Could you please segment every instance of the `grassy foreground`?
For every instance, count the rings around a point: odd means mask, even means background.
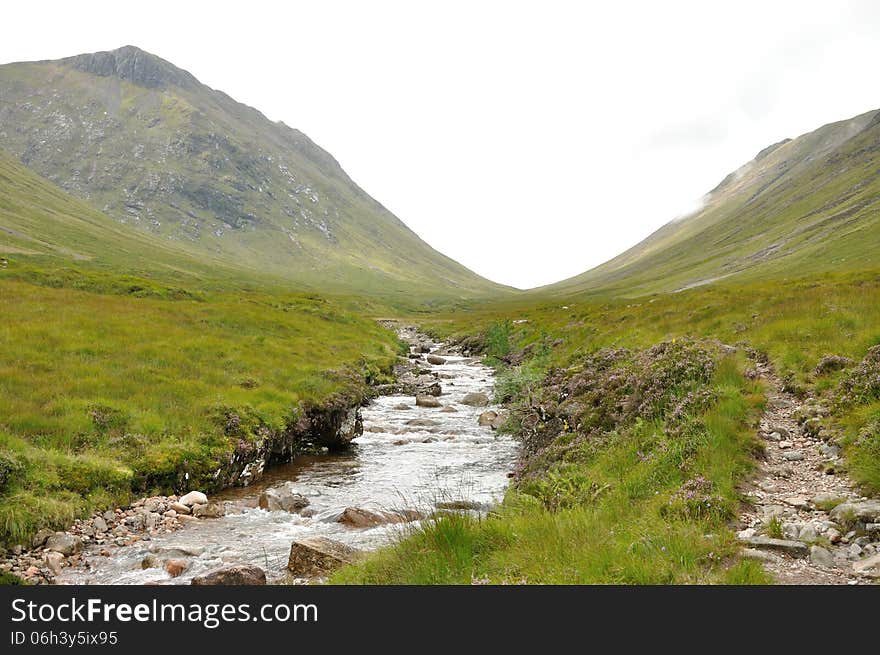
[[[186,470],[193,485],[203,484],[234,449],[285,428],[308,403],[321,404],[337,394],[359,394],[367,380],[381,375],[395,359],[398,345],[394,336],[374,322],[344,308],[345,302],[292,293],[222,292],[199,289],[170,294],[124,294],[120,289],[134,278],[139,289],[161,288],[156,281],[106,273],[98,275],[72,271],[59,288],[0,277],[0,482],[0,543],[23,543],[38,527],[63,527],[93,508],[127,501],[131,493],[165,487]],[[108,288],[95,287],[94,280],[112,281]]]
[[[844,446],[851,476],[869,492],[880,491],[880,347],[880,277],[875,271],[772,283],[723,285],[626,301],[583,296],[562,301],[495,305],[469,315],[437,317],[426,323],[437,335],[459,339],[500,366],[495,395],[512,406],[508,428],[522,439],[526,455],[518,478],[500,507],[484,519],[448,515],[413,532],[408,538],[333,576],[336,583],[760,583],[769,581],[759,565],[738,558],[731,523],[741,499],[737,487],[752,469],[760,444],[754,435],[763,404],[762,388],[746,376],[751,364],[743,353],[769,357],[790,391],[826,405],[830,415],[817,419],[817,428]],[[711,377],[674,367],[673,361],[686,362],[698,351],[711,352]],[[652,378],[668,395],[645,408]],[[741,345],[734,356],[720,344]],[[667,362],[664,350],[677,355]]]

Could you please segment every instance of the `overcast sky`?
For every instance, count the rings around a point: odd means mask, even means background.
[[[353,1],[219,2],[30,2],[5,5],[0,62],[55,58],[134,44],[186,69],[205,83],[302,131],[333,154],[354,180],[436,248],[490,279],[527,288],[575,275],[610,258],[671,219],[692,209],[705,192],[768,144],[880,106],[876,72],[880,56],[880,2],[602,2],[419,2]]]

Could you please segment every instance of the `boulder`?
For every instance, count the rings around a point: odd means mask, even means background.
[[[444,358],[437,355],[429,354],[426,359],[430,364],[435,365],[441,365],[446,364],[447,360]]]
[[[431,396],[427,395],[418,395],[415,402],[417,406],[429,408],[437,408],[441,406],[441,403],[435,398]]]
[[[179,498],[178,503],[184,506],[191,507],[197,504],[208,504],[208,497],[203,493],[199,491],[191,491]]]
[[[155,554],[147,554],[141,561],[141,568],[145,570],[152,568],[158,568],[160,564],[159,559]]]
[[[243,586],[266,585],[267,581],[266,574],[264,570],[256,566],[243,564],[236,564],[223,567],[193,578],[191,584],[194,585],[228,585]]]
[[[291,546],[288,564],[288,570],[297,575],[306,576],[321,575],[326,574],[341,566],[352,563],[358,558],[360,552],[342,543],[321,536],[313,536],[294,541]]]
[[[431,382],[431,383],[422,385],[419,389],[420,395],[425,395],[429,396],[438,397],[442,395],[442,388],[439,382]]]
[[[197,518],[219,518],[225,516],[225,508],[221,503],[215,502],[211,502],[204,504],[193,505],[193,515]]]
[[[191,513],[191,509],[190,507],[179,502],[171,503],[170,508],[177,512],[177,514],[181,514],[186,515]]]
[[[80,538],[64,532],[56,532],[46,540],[45,547],[48,550],[60,553],[65,556],[71,556],[82,551],[82,542]]]
[[[92,524],[95,530],[99,532],[107,532],[108,528],[108,525],[104,518],[100,516],[93,519]]]
[[[455,407],[448,405],[443,407],[440,411],[446,413],[457,413],[458,411]]]
[[[259,497],[258,504],[260,508],[270,511],[276,511],[297,512],[308,506],[310,502],[308,498],[298,493],[293,492],[287,484],[265,490]]]
[[[489,398],[485,393],[479,392],[469,392],[461,399],[461,404],[478,407],[486,407],[489,403]]]
[[[182,559],[169,559],[164,562],[164,570],[172,577],[178,577],[189,568],[189,561]]]

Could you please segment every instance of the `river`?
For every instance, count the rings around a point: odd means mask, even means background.
[[[518,452],[515,440],[478,424],[479,415],[493,407],[474,407],[460,403],[467,392],[482,392],[492,397],[493,371],[476,360],[443,351],[443,344],[430,343],[432,350],[443,352],[446,363],[433,366],[421,361],[420,365],[436,374],[444,392],[438,399],[448,409],[417,407],[411,395],[393,395],[378,397],[362,410],[364,432],[345,453],[305,457],[268,469],[261,480],[247,487],[230,488],[211,497],[226,504],[225,517],[191,522],[182,529],[111,550],[110,556],[100,556],[95,546],[87,550],[84,566],[66,568],[55,582],[65,584],[188,584],[193,577],[229,563],[253,563],[265,569],[270,582],[283,580],[292,540],[319,534],[364,550],[377,549],[400,537],[402,532],[418,526],[418,522],[363,528],[350,527],[335,520],[347,506],[377,510],[411,509],[431,513],[439,502],[464,501],[484,509],[501,500]],[[310,500],[309,517],[282,511],[266,511],[257,507],[257,498],[266,488],[286,484]],[[151,553],[160,558],[185,558],[189,567],[180,577],[172,578],[161,568],[141,568],[141,561]]]

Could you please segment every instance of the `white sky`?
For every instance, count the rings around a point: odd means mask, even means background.
[[[352,178],[436,248],[491,279],[525,288],[573,276],[616,255],[667,221],[689,210],[706,191],[768,144],[880,106],[876,72],[880,54],[880,3],[874,2],[585,2],[391,1],[226,2],[30,2],[4,5],[0,62],[55,58],[133,44],[192,72],[199,80],[304,132],[338,159]]]

